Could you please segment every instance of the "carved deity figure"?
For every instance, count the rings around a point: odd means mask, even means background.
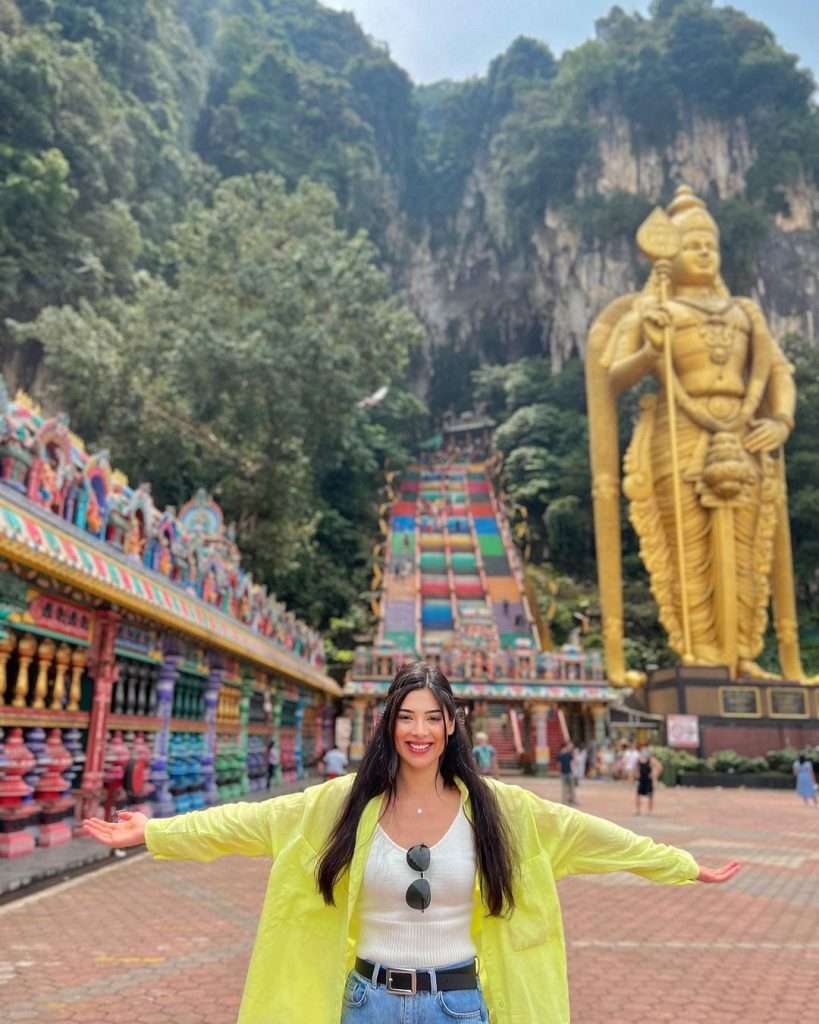
[[[160,573],[166,576],[170,577],[173,568],[173,564],[169,540],[165,534],[161,534],[159,543],[160,545],[157,568]]]
[[[769,329],[761,309],[750,299],[731,296],[720,274],[719,230],[702,201],[683,185],[665,212],[657,210],[638,233],[638,242],[655,263],[642,292],[614,300],[594,322],[587,345],[587,380],[596,536],[608,675],[623,681],[617,405],[618,394],[652,377],[657,388],[640,398],[640,414],[625,457],[623,487],[664,629],[684,664],[728,667],[733,677],[766,677],[756,660],[762,650],[770,600],[773,596],[781,665],[788,678],[801,679],[782,448],[794,426],[795,390],[790,366]]]
[[[135,559],[141,559],[145,544],[140,523],[136,515],[134,515],[129,525],[125,538],[124,549],[126,554]]]

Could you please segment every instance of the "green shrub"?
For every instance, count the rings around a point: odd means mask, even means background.
[[[794,748],[789,747],[781,750],[772,750],[767,753],[766,760],[770,770],[787,774],[792,774],[792,770],[793,762],[797,759],[799,751]]]
[[[669,762],[675,767],[678,772],[703,772],[706,762],[701,758],[693,755],[686,751],[673,751]]]
[[[715,753],[707,758],[706,763],[707,770],[715,772],[740,773],[756,770],[751,766],[754,761],[732,750],[724,750]]]

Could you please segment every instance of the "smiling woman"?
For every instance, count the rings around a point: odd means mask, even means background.
[[[266,1024],[271,1020],[304,1020],[319,1024],[388,1024],[411,1018],[418,1024],[463,1020],[504,1024],[523,1021],[569,1022],[565,954],[556,881],[565,875],[625,870],[664,884],[728,881],[740,867],[730,863],[718,872],[699,867],[688,853],[633,834],[606,821],[541,799],[526,790],[484,778],[479,773],[447,679],[436,668],[418,662],[400,670],[390,686],[383,715],[357,774],[263,803],[235,804],[148,823],[142,815],[124,815],[121,824],[87,821],[88,831],[111,847],[145,843],[156,857],[207,861],[228,853],[272,857],[273,865],[239,1018],[240,1024]]]

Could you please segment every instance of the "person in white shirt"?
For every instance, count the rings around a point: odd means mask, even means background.
[[[623,771],[624,777],[629,781],[635,781],[637,766],[639,759],[639,753],[632,741],[624,752],[622,757]]]
[[[586,776],[588,752],[583,746],[575,748],[573,753],[572,768],[572,773],[575,779],[575,785],[579,785]]]
[[[345,773],[348,765],[348,758],[336,745],[323,755],[322,760],[324,767],[325,779],[334,779]]]

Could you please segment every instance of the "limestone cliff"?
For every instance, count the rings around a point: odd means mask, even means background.
[[[430,345],[451,345],[487,359],[502,353],[506,360],[537,352],[546,353],[556,369],[583,349],[590,321],[611,298],[642,285],[647,269],[637,255],[634,237],[640,219],[616,238],[600,239],[577,222],[576,206],[593,197],[641,196],[648,206],[664,200],[678,184],[688,183],[712,204],[743,196],[757,154],[744,118],[725,120],[692,114],[666,146],[635,145],[631,123],[619,112],[607,112],[597,118],[597,145],[594,157],[576,171],[575,202],[548,204],[524,239],[511,237],[509,213],[487,145],[478,153],[445,242],[435,241],[429,227],[413,241],[402,235],[399,279],[411,305],[428,329]],[[819,192],[802,178],[782,191],[787,211],[771,218],[769,231],[749,256],[753,267],[751,294],[762,305],[777,336],[796,331],[813,341],[819,306],[819,240],[815,228]]]

